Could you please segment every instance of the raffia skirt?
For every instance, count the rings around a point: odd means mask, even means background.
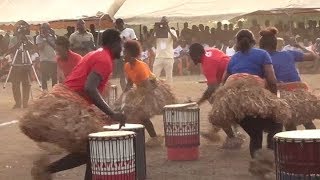
[[[102,131],[105,124],[111,124],[112,120],[96,107],[90,104],[82,97],[80,95],[61,84],[56,84],[51,92],[42,96],[34,102],[20,120],[20,128],[23,133],[33,140],[39,143],[51,143],[70,152],[85,152],[87,140],[90,133]]]
[[[153,87],[151,89],[147,89],[143,87],[135,87],[121,95],[115,104],[116,110],[122,111],[126,114],[128,123],[141,123],[143,120],[148,119],[155,115],[159,115],[162,114],[163,108],[165,105],[172,104],[176,103],[177,101],[169,85],[160,80],[152,80]]]
[[[265,81],[257,76],[253,76],[248,74],[236,74],[230,76],[226,82],[224,86],[219,87],[211,99],[212,105],[212,109],[209,114],[209,121],[214,125],[218,127],[229,127],[234,124],[238,124],[246,117],[256,117],[265,119],[269,119],[273,121],[281,123],[291,117],[291,111],[286,101],[279,98],[274,94],[269,91],[266,87]]]
[[[291,124],[296,125],[300,125],[311,122],[315,119],[320,119],[320,101],[319,97],[312,93],[309,89],[307,84],[302,82],[295,82],[291,83],[282,83],[278,84],[278,90],[280,90],[280,97],[285,100],[286,100],[289,105],[292,112],[292,118],[288,119],[288,121],[284,121],[284,124],[287,125]]]

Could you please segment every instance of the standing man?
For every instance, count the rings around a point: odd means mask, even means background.
[[[176,30],[171,30],[168,25],[168,21],[166,17],[162,17],[161,21],[160,23],[165,27],[161,29],[158,28],[160,27],[155,26],[154,36],[156,41],[156,56],[153,67],[153,71],[156,76],[156,77],[160,77],[161,73],[161,72],[164,68],[166,75],[166,80],[171,84],[173,80],[172,75],[173,73],[174,55],[173,45],[177,40]],[[168,34],[167,38],[165,38],[159,37],[160,31],[165,28],[165,29],[168,33]]]
[[[85,56],[88,53],[94,50],[95,50],[95,48],[94,37],[92,33],[86,31],[85,21],[83,20],[78,20],[77,25],[77,31],[70,35],[69,41],[70,39],[71,50],[81,55],[81,56]]]
[[[11,39],[9,43],[9,47],[8,51],[11,55],[11,59],[14,60],[14,55],[18,50],[18,53],[9,78],[12,85],[12,89],[13,95],[15,102],[13,109],[17,109],[22,107],[27,109],[30,95],[31,84],[30,83],[30,71],[31,69],[28,62],[27,57],[23,57],[22,50],[22,46],[24,50],[28,50],[28,51],[32,50],[33,46],[33,39],[30,35],[30,25],[26,22],[20,19],[15,25],[15,30],[14,35]],[[20,87],[22,85],[22,93]],[[24,44],[24,46],[21,45]]]
[[[90,31],[94,38],[94,42],[96,47],[98,44],[97,40],[98,38],[98,32],[97,32],[94,24],[90,24]]]
[[[122,40],[123,44],[124,43],[129,40],[137,40],[137,37],[133,29],[129,28],[126,28],[124,23],[123,19],[119,18],[120,19],[116,19],[115,26],[116,29],[120,32],[120,36]],[[124,73],[124,60],[123,56],[124,56],[123,50],[122,50],[120,59],[116,60],[116,70],[118,77],[119,75],[120,81],[121,89],[124,90],[126,86],[126,81]]]
[[[40,35],[38,35],[36,39],[36,43],[38,47],[40,58],[40,66],[41,76],[42,88],[44,91],[48,91],[47,82],[51,77],[52,81],[52,86],[53,86],[58,83],[57,82],[57,64],[55,60],[56,55],[55,52],[55,41],[56,37],[53,31],[48,23],[45,23],[41,25],[40,31]]]

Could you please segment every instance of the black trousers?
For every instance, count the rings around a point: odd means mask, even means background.
[[[15,105],[20,108],[22,104],[25,107],[27,107],[30,95],[31,84],[30,83],[30,68],[28,67],[13,67],[10,77],[10,80],[12,84],[12,88],[13,96],[15,101]],[[21,85],[22,87],[22,93],[21,90]]]
[[[254,155],[256,151],[262,148],[263,138],[263,132],[265,131],[268,133],[267,138],[267,148],[272,149],[273,149],[274,145],[273,140],[273,136],[277,133],[281,132],[283,128],[282,124],[280,123],[273,122],[272,120],[267,119],[255,118],[251,117],[247,117],[241,121],[240,125],[246,132],[250,137],[250,147],[249,145],[250,153],[251,157],[254,158]]]
[[[72,153],[55,162],[54,162],[49,165],[47,170],[51,173],[55,173],[63,171],[70,169],[86,164],[86,169],[85,176],[84,180],[90,180],[92,179],[91,162],[89,155],[86,153]]]
[[[47,90],[48,89],[47,84],[47,82],[50,78],[52,81],[52,85],[53,87],[56,83],[57,85],[57,63],[55,62],[46,61],[42,61],[41,63],[40,61],[41,80],[42,88],[43,90]]]

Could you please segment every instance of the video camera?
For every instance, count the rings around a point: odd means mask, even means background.
[[[159,38],[168,38],[168,23],[157,22],[156,24],[155,22],[155,29],[156,37]]]
[[[16,34],[19,35],[25,36],[30,34],[30,30],[28,26],[26,25],[19,25],[18,27],[17,25]]]

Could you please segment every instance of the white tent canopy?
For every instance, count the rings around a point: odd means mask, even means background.
[[[133,24],[137,22],[142,24],[151,18],[153,22],[161,18],[161,16],[167,16],[170,18],[174,18],[178,21],[192,18],[196,21],[206,21],[209,19],[219,20],[232,18],[240,14],[249,13],[258,10],[268,10],[276,8],[320,8],[320,0],[115,0],[118,1],[125,1],[124,4],[118,3],[121,8],[117,13],[117,6],[113,12],[109,9],[114,0],[28,0],[0,0],[0,22],[8,22],[17,21],[22,19],[28,21],[46,21],[64,19],[76,19],[85,16],[94,16],[98,11],[116,13],[116,17],[125,18],[129,23]]]
[[[126,19],[126,22],[133,24],[148,23],[159,19],[163,16],[167,16],[172,21],[178,21],[193,18],[200,22],[202,21],[206,21],[211,18],[215,20],[230,19],[240,14],[244,14],[258,10],[268,10],[276,8],[309,8],[320,7],[320,0],[236,0],[238,1],[232,0],[160,0],[126,0],[126,1],[117,13],[115,17],[120,17]],[[205,17],[205,19],[199,18],[201,17]]]
[[[95,16],[98,11],[106,12],[111,4],[112,4],[113,0],[59,0],[0,0],[0,22],[14,22],[22,19],[26,21],[46,21],[64,19],[75,19],[80,18],[83,16]]]

